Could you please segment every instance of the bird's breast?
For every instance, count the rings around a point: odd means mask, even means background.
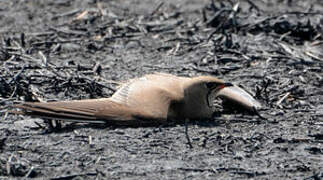
[[[184,119],[182,120],[189,119],[208,119],[212,118],[213,112],[213,110],[209,107],[206,105],[200,106],[202,105],[196,105],[181,103],[175,103],[170,105],[167,116],[168,119],[175,119],[179,120]]]

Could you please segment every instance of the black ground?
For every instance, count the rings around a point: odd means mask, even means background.
[[[0,123],[0,179],[5,178],[86,179],[259,179],[323,179],[323,36],[323,3],[319,0],[261,0],[257,1],[245,0],[237,1],[181,0],[174,1],[130,0],[116,1],[74,0],[34,0],[30,1],[16,0],[0,1],[0,99],[2,115]],[[204,74],[216,76],[243,86],[253,94],[265,106],[261,113],[266,119],[240,113],[215,117],[214,121],[189,123],[188,132],[192,141],[193,149],[188,146],[183,124],[170,125],[163,127],[150,127],[132,128],[107,126],[103,127],[75,124],[64,125],[62,129],[56,132],[50,132],[43,127],[47,125],[40,119],[19,116],[5,113],[8,105],[25,101],[41,101],[106,97],[111,95],[116,88],[115,81],[120,81],[156,71],[188,76]]]

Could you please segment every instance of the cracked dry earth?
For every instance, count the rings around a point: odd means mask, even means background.
[[[307,179],[323,179],[323,69],[323,39],[322,35],[323,13],[323,3],[319,0],[306,1],[296,0],[223,1],[213,0],[125,0],[121,1],[69,0],[5,0],[0,2],[0,100],[1,110],[0,133],[0,179],[36,178],[41,179]],[[185,134],[185,125],[181,123],[158,127],[116,127],[107,125],[103,127],[86,124],[63,124],[62,128],[54,132],[49,129],[42,119],[14,115],[6,113],[10,105],[25,101],[43,101],[108,97],[116,90],[117,82],[157,71],[186,76],[202,75],[213,75],[242,86],[264,105],[260,113],[265,119],[235,111],[216,117],[211,121],[191,122],[187,125],[193,148],[189,147]]]

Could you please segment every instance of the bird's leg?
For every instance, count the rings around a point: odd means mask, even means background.
[[[193,146],[190,139],[188,132],[188,123],[189,119],[186,118],[184,122],[185,122],[185,133],[187,141],[188,144],[191,149],[193,148]]]
[[[260,118],[264,120],[268,120],[260,114],[258,110],[254,107],[254,109],[253,110],[256,115]]]

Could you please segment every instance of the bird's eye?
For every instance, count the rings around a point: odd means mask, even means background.
[[[216,85],[217,84],[210,82],[206,82],[208,83],[205,83],[206,88],[211,89],[215,87]]]

